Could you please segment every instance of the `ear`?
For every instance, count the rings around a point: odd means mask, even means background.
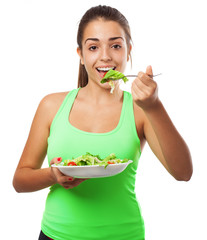
[[[129,61],[130,55],[132,49],[132,45],[130,44],[128,51],[127,57],[127,61]]]
[[[79,48],[81,47],[77,47],[77,52],[80,58],[81,64],[84,65],[84,63],[81,49]]]

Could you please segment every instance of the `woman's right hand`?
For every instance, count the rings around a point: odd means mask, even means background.
[[[53,177],[55,181],[55,183],[57,183],[64,187],[66,189],[71,189],[77,186],[83,182],[84,181],[88,179],[89,178],[72,178],[74,177],[64,175],[62,172],[60,172],[58,168],[51,167],[51,170]],[[50,161],[50,165],[57,163],[60,163],[62,159],[60,158],[54,158]]]

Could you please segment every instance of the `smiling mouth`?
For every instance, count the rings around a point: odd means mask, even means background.
[[[114,70],[117,68],[115,67],[100,67],[95,69],[99,72],[100,77],[103,78],[105,75],[110,69]]]

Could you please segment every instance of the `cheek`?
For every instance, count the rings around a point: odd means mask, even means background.
[[[93,66],[96,61],[97,57],[96,54],[85,54],[83,57],[84,64],[86,68],[89,68]]]
[[[114,57],[117,57],[115,58],[121,62],[127,62],[127,52],[126,48],[123,48],[123,49],[119,51],[116,53],[115,53]]]
[[[83,58],[84,62],[84,64],[86,71],[88,74],[89,75],[91,75],[94,71],[94,66],[96,62],[96,58],[95,58],[93,54],[93,56],[89,55],[85,55]]]
[[[119,56],[117,59],[118,62],[121,67],[122,72],[125,68],[127,64],[127,53],[124,53],[120,55]]]

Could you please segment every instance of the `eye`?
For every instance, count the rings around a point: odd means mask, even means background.
[[[90,49],[88,50],[93,51],[97,49],[97,47],[96,46],[92,46],[88,48]]]
[[[114,44],[112,47],[112,48],[119,49],[121,48],[121,45],[118,44]]]

